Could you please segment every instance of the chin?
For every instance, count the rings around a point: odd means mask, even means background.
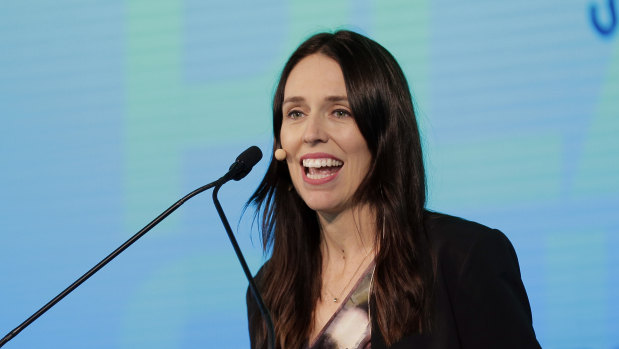
[[[299,193],[302,199],[309,208],[315,211],[330,211],[334,209],[336,205],[331,201],[326,199],[324,193],[316,194]]]
[[[318,212],[330,212],[335,210],[335,209],[334,205],[330,205],[330,204],[318,201],[306,200],[305,201],[306,205],[311,209]]]
[[[336,214],[343,211],[343,205],[339,202],[335,202],[327,200],[324,200],[324,198],[320,198],[322,199],[318,199],[312,200],[313,199],[304,200],[307,206],[314,211],[321,213],[332,214]]]
[[[335,214],[342,211],[349,199],[346,194],[338,190],[328,189],[325,188],[321,189],[309,189],[305,187],[305,183],[300,183],[300,187],[295,186],[298,194],[308,207],[314,211],[332,214]]]

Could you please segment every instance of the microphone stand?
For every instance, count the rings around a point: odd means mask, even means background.
[[[239,155],[226,174],[217,180],[196,189],[177,201],[129,239],[97,264],[74,282],[64,290],[0,340],[0,348],[4,345],[70,293],[111,261],[182,205],[191,198],[202,192],[214,187],[216,188],[213,194],[214,201],[218,212],[249,282],[250,288],[260,308],[261,313],[266,320],[271,336],[271,348],[275,349],[274,334],[272,321],[253,280],[251,274],[221,207],[216,197],[218,191],[221,186],[232,179],[237,181],[246,176],[254,165],[259,161],[262,155],[258,147],[252,146]]]
[[[254,280],[234,235],[220,203],[217,197],[219,190],[223,184],[216,185],[212,195],[214,204],[222,222],[239,261],[242,267],[246,277],[249,282],[249,287],[258,305],[260,311],[266,323],[269,334],[269,347],[275,349],[275,337],[274,326],[271,317],[255,284]]]

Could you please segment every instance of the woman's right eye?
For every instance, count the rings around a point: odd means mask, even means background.
[[[287,116],[292,119],[297,119],[303,116],[303,112],[302,112],[298,110],[291,110],[293,111],[288,112]]]

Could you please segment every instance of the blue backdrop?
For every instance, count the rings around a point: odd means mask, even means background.
[[[517,249],[539,339],[544,348],[619,348],[619,180],[619,4],[615,0],[429,1],[240,0],[112,1],[81,0],[33,1],[0,1],[0,335],[4,335],[180,197],[223,174],[238,152],[255,143],[268,153],[271,145],[270,100],[280,69],[296,45],[316,31],[348,28],[367,34],[388,48],[403,66],[415,97],[424,141],[429,179],[429,208],[475,220],[504,231]],[[5,348],[242,348],[248,346],[245,304],[246,283],[208,194],[195,198],[18,336]],[[250,213],[240,220],[242,206],[265,172],[264,160],[244,181],[229,184],[219,193],[254,273],[264,261]]]

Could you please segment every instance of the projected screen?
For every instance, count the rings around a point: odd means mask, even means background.
[[[222,175],[240,152],[255,143],[270,157],[272,142],[270,102],[281,68],[295,47],[314,32],[347,28],[368,35],[386,47],[401,64],[409,80],[419,118],[428,174],[429,208],[473,220],[503,231],[514,244],[531,304],[536,334],[543,348],[619,348],[619,146],[619,5],[614,0],[550,1],[309,1],[80,1],[59,0],[54,2],[0,1],[0,267],[0,337],[6,334],[182,196]],[[245,348],[249,346],[245,304],[246,282],[208,193],[194,198],[10,342],[5,348]],[[267,165],[264,159],[244,181],[228,183],[218,195],[254,274],[265,260],[251,209],[241,216],[243,205],[261,180]]]

